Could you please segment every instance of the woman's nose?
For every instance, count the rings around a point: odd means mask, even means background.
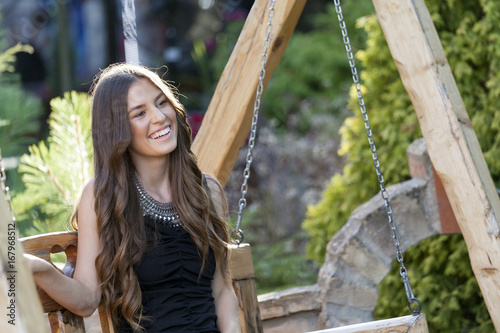
[[[163,122],[166,118],[165,114],[162,113],[157,107],[153,107],[152,122],[155,123],[159,122]]]

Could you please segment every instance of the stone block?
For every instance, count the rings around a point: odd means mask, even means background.
[[[319,312],[320,308],[319,297],[319,290],[317,285],[311,285],[313,286],[308,286],[292,288],[282,291],[259,295],[258,297],[260,313],[263,320],[290,315],[301,312],[307,312],[314,311]]]
[[[328,289],[324,294],[324,302],[331,304],[335,304],[341,307],[348,307],[371,312],[376,304],[378,296],[378,291],[376,286],[371,286],[351,284],[347,281],[343,281],[335,278],[329,279]]]

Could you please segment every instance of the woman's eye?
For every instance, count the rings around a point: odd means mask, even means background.
[[[146,112],[145,111],[141,111],[137,113],[134,117],[135,118],[139,118],[145,115]]]
[[[169,101],[167,100],[163,100],[159,102],[158,105],[159,107],[163,107],[169,104]]]

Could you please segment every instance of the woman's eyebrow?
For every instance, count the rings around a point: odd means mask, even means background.
[[[155,99],[155,103],[156,102],[163,97],[166,97],[164,93],[162,92],[160,92]]]
[[[145,104],[139,104],[141,105],[137,105],[129,109],[128,112],[129,113],[135,110],[145,107]],[[165,96],[163,92],[160,92],[155,99],[154,98],[155,103],[160,99]]]
[[[141,105],[137,105],[129,109],[128,112],[129,113],[133,112],[133,111],[144,107],[146,105],[144,104],[139,104]]]

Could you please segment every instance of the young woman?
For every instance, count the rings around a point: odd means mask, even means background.
[[[115,64],[102,71],[94,84],[92,96],[92,133],[94,152],[95,177],[84,189],[71,224],[78,230],[79,251],[73,280],[56,271],[52,265],[40,259],[27,255],[37,284],[56,301],[77,315],[91,316],[101,301],[108,307],[118,332],[240,332],[237,301],[232,288],[228,270],[228,232],[226,224],[227,204],[223,190],[215,178],[202,174],[191,151],[191,133],[185,111],[170,87],[156,74],[141,66],[126,64]]]

